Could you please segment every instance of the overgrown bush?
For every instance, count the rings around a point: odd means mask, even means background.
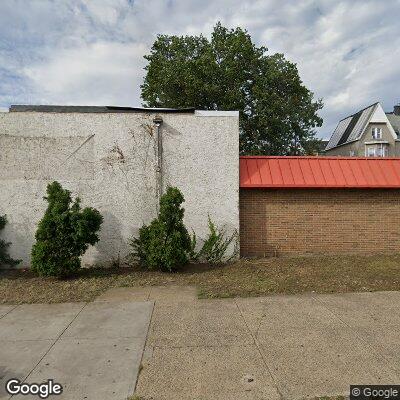
[[[65,277],[74,273],[80,269],[81,265],[80,258],[87,249],[89,245],[94,245],[99,239],[97,234],[103,221],[101,214],[95,209],[88,207],[81,209],[79,197],[72,201],[70,192],[62,187],[58,182],[53,182],[47,186],[47,197],[43,198],[48,201],[48,206],[43,218],[39,223],[37,231],[35,235],[36,241],[32,249],[32,261],[31,266],[33,271],[43,276],[50,276]]]
[[[20,260],[16,260],[10,257],[8,253],[8,247],[9,247],[11,243],[7,242],[3,241],[5,240],[0,239],[0,266],[7,266],[12,267],[20,263],[22,261]],[[0,214],[0,232],[2,231],[7,223],[7,219],[5,215],[1,216]]]
[[[184,196],[176,187],[169,187],[164,195],[160,198],[160,209],[158,217],[151,222],[150,225],[144,225],[140,228],[138,237],[132,240],[133,251],[132,255],[137,259],[142,266],[148,269],[158,269],[171,272],[176,270],[180,267],[188,262],[192,249],[192,242],[189,234],[183,222],[184,210],[181,205],[184,201]]]
[[[200,251],[194,257],[196,260],[205,261],[211,264],[218,264],[230,261],[237,256],[238,250],[238,235],[237,230],[227,237],[225,229],[216,227],[209,215],[208,220],[209,233]],[[226,256],[226,252],[232,243],[234,247],[231,256]]]

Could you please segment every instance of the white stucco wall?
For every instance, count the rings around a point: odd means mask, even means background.
[[[43,199],[48,182],[57,180],[74,194],[82,198],[82,206],[89,205],[98,209],[104,217],[99,244],[88,250],[83,259],[84,264],[106,263],[118,258],[123,260],[129,251],[128,240],[137,233],[141,225],[150,221],[156,214],[156,138],[153,120],[156,114],[142,112],[138,113],[59,113],[37,112],[0,113],[0,214],[7,214],[9,222],[2,236],[13,244],[9,250],[12,256],[23,260],[22,267],[29,266],[31,249],[37,224],[42,216],[47,204]],[[194,230],[199,238],[204,238],[207,232],[207,213],[219,225],[225,225],[229,232],[239,228],[238,194],[239,178],[239,133],[237,113],[199,112],[192,114],[161,113],[163,138],[164,178],[165,185],[178,186],[185,196],[185,222],[187,227]]]

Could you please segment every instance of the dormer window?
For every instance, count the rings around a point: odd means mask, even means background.
[[[372,138],[375,139],[381,139],[382,137],[382,128],[377,127],[373,127],[372,130]]]

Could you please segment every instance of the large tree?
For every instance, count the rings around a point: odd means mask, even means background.
[[[219,110],[240,110],[240,149],[242,154],[266,154],[281,155],[300,154],[308,151],[307,144],[315,140],[315,127],[322,126],[322,120],[317,113],[323,106],[321,100],[314,101],[313,94],[302,83],[295,64],[286,60],[282,54],[268,55],[266,47],[256,47],[247,31],[240,28],[230,30],[217,23],[209,40],[203,36],[177,36],[159,35],[153,45],[150,53],[144,57],[149,62],[145,68],[147,73],[141,86],[143,99],[148,107],[194,107],[198,109]]]

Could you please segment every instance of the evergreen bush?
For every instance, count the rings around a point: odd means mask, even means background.
[[[103,221],[101,214],[95,209],[88,207],[81,209],[79,197],[72,201],[70,192],[62,187],[58,182],[53,182],[47,186],[47,197],[43,197],[48,203],[47,209],[42,219],[39,223],[37,231],[35,235],[36,241],[32,249],[32,261],[31,266],[33,271],[43,276],[47,276],[66,277],[78,271],[81,266],[80,258],[87,249],[89,245],[94,245],[99,239],[97,234]]]
[[[176,187],[169,187],[164,195],[160,198],[160,209],[158,217],[152,221],[149,225],[144,225],[140,228],[138,238],[134,238],[131,243],[133,248],[133,255],[139,262],[144,267],[152,270],[157,269],[170,272],[175,271],[180,267],[188,262],[192,251],[192,240],[183,222],[184,210],[181,205],[184,201],[184,196]]]
[[[8,247],[9,247],[11,243],[7,242],[3,241],[5,240],[0,239],[0,266],[7,266],[11,267],[15,266],[21,262],[21,260],[16,260],[10,257],[8,253]],[[7,223],[7,219],[5,215],[1,216],[0,214],[0,232],[2,231]]]

